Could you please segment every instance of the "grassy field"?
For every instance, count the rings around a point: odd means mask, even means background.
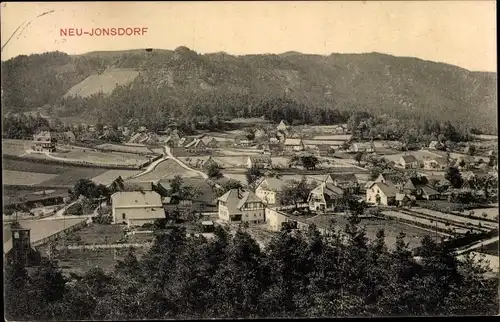
[[[247,159],[248,159],[248,155],[244,156],[243,155],[241,156],[236,156],[218,157],[214,157],[213,159],[220,164],[225,168],[240,167],[246,167]]]
[[[139,72],[135,70],[126,68],[111,68],[100,74],[95,74],[88,77],[81,82],[72,87],[64,96],[65,97],[77,96],[80,97],[86,97],[101,92],[110,94],[118,85],[126,85],[133,81],[139,74]]]
[[[3,184],[16,185],[27,185],[29,186],[39,184],[42,182],[50,180],[58,176],[58,174],[49,174],[43,173],[27,172],[8,170],[2,170],[3,180],[2,178]]]
[[[71,186],[75,184],[78,180],[84,178],[91,179],[96,177],[110,170],[102,168],[78,167],[72,167],[70,170],[48,180],[42,181],[37,185],[44,186]]]
[[[6,139],[2,139],[2,153],[8,155],[16,155],[14,156],[20,155],[26,152],[26,150],[30,148],[32,144],[32,141],[28,140],[22,140]]]
[[[219,154],[222,156],[240,156],[244,157],[250,155],[256,155],[261,154],[260,151],[256,150],[248,149],[233,149],[226,148],[222,149],[218,149],[217,154]]]
[[[20,171],[27,172],[43,173],[52,174],[60,174],[69,171],[75,167],[53,164],[37,163],[33,161],[23,161],[17,160],[3,159],[2,161],[4,170]]]
[[[130,178],[131,177],[136,174],[140,173],[140,171],[132,170],[110,170],[108,171],[103,173],[91,179],[93,181],[100,184],[108,185],[112,183],[116,178],[120,176],[124,179]]]
[[[142,181],[156,180],[163,179],[173,178],[174,176],[179,175],[183,177],[199,177],[198,173],[188,170],[182,167],[176,162],[172,160],[167,159],[167,160],[161,162],[157,165],[153,171],[142,176],[137,177],[137,180]]]

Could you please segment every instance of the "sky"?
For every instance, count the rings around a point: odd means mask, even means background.
[[[313,54],[381,52],[397,56],[409,56],[456,65],[470,70],[481,71],[496,71],[496,1],[478,1],[362,1],[274,2],[135,2],[2,2],[0,7],[2,44],[2,60],[25,54],[39,53],[58,50],[70,54],[79,54],[92,51],[150,48],[173,49],[183,45],[199,53],[206,53],[224,51],[233,55],[268,53],[280,53],[291,51]],[[135,28],[147,28],[146,34],[129,36],[65,36],[60,34],[60,28],[80,28],[90,33],[93,28]],[[6,43],[8,39],[20,25],[16,34]]]

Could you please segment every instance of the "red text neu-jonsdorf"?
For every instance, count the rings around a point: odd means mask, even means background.
[[[60,36],[141,36],[146,34],[148,29],[147,27],[136,27],[116,28],[93,28],[86,30],[83,28],[60,28]]]

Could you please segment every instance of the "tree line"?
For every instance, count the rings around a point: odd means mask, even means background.
[[[484,263],[475,261],[469,255],[461,262],[445,247],[428,237],[422,240],[421,261],[415,260],[405,241],[405,234],[399,234],[394,249],[388,249],[383,231],[379,232],[374,240],[368,240],[365,230],[359,226],[359,220],[353,215],[344,229],[333,229],[329,236],[321,235],[313,225],[306,231],[299,231],[285,225],[272,239],[265,248],[260,248],[244,226],[231,235],[227,229],[217,226],[214,238],[187,236],[183,228],[174,228],[166,233],[158,234],[151,248],[139,259],[132,248],[116,265],[112,272],[106,272],[99,268],[92,269],[82,275],[73,274],[67,279],[55,262],[47,262],[30,274],[23,268],[15,265],[7,267],[5,283],[6,319],[13,320],[93,320],[191,318],[219,318],[361,316],[474,315],[498,314],[498,278],[490,279],[483,274],[488,270]]]

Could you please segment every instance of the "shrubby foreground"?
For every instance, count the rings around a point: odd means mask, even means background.
[[[363,229],[359,228],[354,217],[345,229],[325,238],[313,226],[306,232],[298,232],[285,227],[273,238],[265,249],[261,250],[253,238],[242,228],[232,235],[222,228],[217,228],[215,238],[208,240],[203,237],[188,237],[181,228],[158,236],[148,253],[138,260],[131,249],[123,261],[118,261],[114,273],[108,274],[98,268],[90,270],[83,276],[74,276],[72,281],[66,280],[55,263],[47,262],[29,276],[25,270],[16,266],[6,267],[6,319],[11,320],[139,319],[168,318],[287,317],[420,315],[490,315],[498,313],[498,278],[492,279],[485,277],[486,265],[469,257],[461,263],[444,247],[427,238],[422,241],[422,260],[417,264],[405,243],[403,233],[398,237],[396,250],[388,251],[381,230],[375,240],[369,242]]]

